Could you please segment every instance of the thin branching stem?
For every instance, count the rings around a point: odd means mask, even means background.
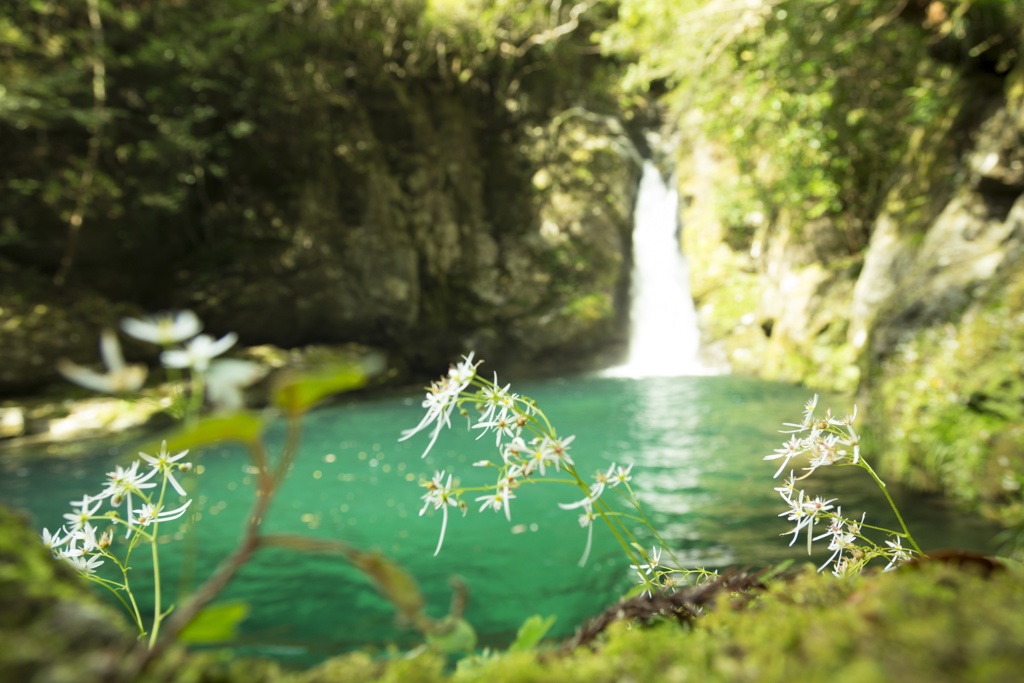
[[[886,485],[878,476],[874,470],[864,459],[861,459],[859,464],[864,468],[875,481],[883,493],[895,515],[903,531],[903,537],[909,541],[917,553],[923,556],[924,554],[910,532],[897,506],[889,493]]]

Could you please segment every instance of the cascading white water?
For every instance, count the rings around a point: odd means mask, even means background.
[[[678,242],[678,195],[675,188],[666,184],[654,164],[648,160],[644,166],[635,213],[629,354],[625,364],[608,370],[605,375],[627,377],[644,377],[707,374],[698,359],[699,336],[696,314],[690,290],[688,268]]]

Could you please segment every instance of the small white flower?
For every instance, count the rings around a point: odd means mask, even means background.
[[[504,387],[499,387],[496,373],[494,373],[493,385],[483,387],[480,391],[480,395],[483,400],[483,407],[478,422],[485,422],[490,421],[497,413],[506,417],[509,410],[507,403],[507,398],[509,395],[510,383]]]
[[[845,556],[841,556],[836,562],[832,574],[838,578],[842,578],[851,574],[852,574],[857,566],[857,563]]]
[[[812,554],[813,528],[821,514],[829,511],[834,507],[830,504],[836,499],[822,500],[819,496],[811,500],[804,500],[804,492],[800,490],[797,502],[789,499],[790,510],[779,515],[780,516],[787,515],[787,519],[796,522],[796,526],[788,533],[793,533],[794,537],[790,544],[791,547],[795,542],[800,530],[806,527],[807,531],[807,544],[808,554]]]
[[[854,527],[858,529],[863,522],[863,516],[860,524],[844,519],[841,515],[841,507],[839,507],[831,521],[828,530],[812,539],[816,541],[831,535],[831,539],[828,548],[834,552],[818,569],[818,573],[822,571],[845,551],[852,550],[856,543],[857,537],[853,531]]]
[[[502,458],[506,465],[512,462],[516,462],[521,461],[524,456],[530,454],[530,448],[525,442],[522,437],[516,437],[502,448]]]
[[[660,565],[661,553],[661,549],[657,547],[652,547],[652,551],[648,558],[648,563],[639,565],[630,565],[630,568],[638,571],[638,573],[642,570],[644,575],[652,575]]]
[[[829,416],[828,421],[829,425],[838,426],[844,426],[851,427],[857,416],[857,406],[854,404],[853,413],[842,418]]]
[[[798,456],[806,450],[805,440],[797,438],[795,434],[779,448],[775,449],[774,453],[763,458],[765,460],[771,460],[783,458],[782,463],[772,478],[777,478],[781,472],[785,469],[791,459]]]
[[[502,414],[498,414],[491,420],[484,422],[479,422],[472,427],[475,429],[480,429],[484,430],[478,439],[487,433],[486,430],[494,430],[496,437],[496,446],[500,446],[502,436],[506,436],[513,440],[518,435],[519,429],[513,418]]]
[[[558,503],[559,507],[565,510],[570,510],[582,507],[586,508],[592,505],[598,499],[605,489],[605,485],[604,481],[599,481],[590,488],[590,494],[583,499],[569,503]]]
[[[534,451],[522,453],[528,460],[527,469],[529,473],[538,468],[542,476],[546,474],[546,465],[554,465],[557,471],[563,464],[570,465],[574,464],[566,451],[576,436],[571,436],[563,440],[545,435],[541,438],[533,439]]]
[[[510,490],[507,484],[496,489],[495,493],[477,497],[476,501],[483,501],[480,510],[481,512],[488,508],[490,508],[497,512],[503,509],[507,520],[511,522],[510,513],[509,500],[516,497]]]
[[[809,513],[805,506],[804,495],[804,491],[800,490],[796,499],[791,497],[785,500],[791,509],[777,515],[780,516],[786,516],[787,520],[797,523],[789,533],[793,533],[793,538],[789,545],[793,546],[801,530],[807,525],[809,530],[815,518]]]
[[[633,465],[632,463],[626,467],[617,466],[613,463],[606,474],[606,476],[608,483],[611,487],[615,487],[621,484],[631,481],[631,475],[630,473]]]
[[[593,529],[593,522],[596,517],[590,505],[584,505],[584,513],[580,515],[578,520],[581,527],[587,528],[587,542],[583,553],[577,565],[581,567],[586,565],[592,547]]]
[[[263,378],[268,373],[268,368],[259,363],[240,359],[219,359],[211,362],[206,377],[206,386],[207,396],[211,404],[216,410],[231,411],[236,411],[245,407],[244,394],[243,390]]]
[[[106,369],[106,373],[99,373],[93,370],[79,365],[67,359],[61,359],[57,365],[58,371],[68,380],[91,390],[114,394],[135,392],[142,387],[148,372],[146,366],[139,364],[128,365],[123,356],[116,334],[111,330],[102,330],[100,341],[101,356]]]
[[[96,513],[102,504],[102,498],[97,497],[83,496],[82,500],[71,502],[71,506],[78,509],[78,512],[67,513],[63,516],[68,523],[69,528],[72,533],[80,531]]]
[[[192,338],[202,330],[202,324],[194,313],[188,309],[175,312],[166,312],[140,319],[132,318],[126,318],[121,321],[121,329],[127,334],[139,340],[167,347],[173,344]]]
[[[419,514],[421,517],[432,504],[435,509],[442,509],[442,525],[438,542],[433,556],[438,555],[442,546],[448,519],[448,506],[458,506],[458,500],[451,490],[452,474],[448,475],[446,482],[442,483],[445,475],[445,471],[436,471],[431,481],[421,483],[427,488],[427,492],[421,497],[425,502]]]
[[[59,550],[57,554],[58,558],[67,560],[73,558],[82,556],[85,552],[77,546],[78,537],[73,534],[69,536],[69,541],[65,547]]]
[[[894,540],[886,541],[885,544],[891,547],[889,553],[891,558],[889,564],[885,567],[883,571],[889,571],[910,560],[911,556],[908,550],[902,548],[900,536],[895,536]]]
[[[98,541],[96,535],[97,530],[91,523],[85,523],[81,529],[74,533],[75,539],[82,541],[82,550],[87,553],[91,553],[98,549]]]
[[[846,450],[840,447],[844,445],[836,434],[827,434],[823,436],[819,434],[811,438],[810,449],[813,457],[809,462],[806,470],[812,472],[819,467],[831,465],[841,462],[846,458]]]
[[[563,439],[561,439],[545,436],[540,448],[547,451],[552,462],[553,462],[558,470],[561,464],[571,466],[575,464],[568,453],[569,446],[575,440],[575,434]]]
[[[187,495],[184,489],[175,478],[173,474],[173,470],[183,465],[175,465],[176,462],[182,458],[188,453],[188,449],[172,456],[166,451],[166,441],[162,441],[161,450],[155,457],[141,452],[139,454],[150,466],[159,471],[164,475],[175,490],[179,495],[183,496]]]
[[[449,380],[454,384],[460,388],[455,393],[461,393],[469,384],[476,375],[476,364],[472,363],[475,352],[471,352],[466,356],[464,356],[462,361],[450,367],[448,374]]]
[[[86,574],[93,574],[98,566],[104,564],[100,555],[93,555],[87,558],[81,554],[73,555],[65,556],[65,558],[73,567]]]
[[[818,394],[815,394],[805,405],[804,419],[801,424],[784,423],[784,426],[793,428],[786,430],[781,430],[782,433],[797,433],[805,431],[812,428],[813,424],[813,414],[816,408],[818,400]]]
[[[142,489],[154,488],[156,483],[150,481],[160,469],[155,468],[144,474],[137,472],[141,461],[135,460],[128,469],[119,466],[115,466],[115,471],[107,473],[108,481],[107,488],[100,494],[101,498],[110,497],[113,507],[119,507],[122,502],[126,501],[126,517],[131,518],[132,503],[131,494],[141,494]],[[131,534],[131,527],[126,530],[126,538]]]
[[[201,334],[189,341],[185,349],[171,349],[163,351],[161,355],[161,361],[166,367],[181,368],[190,368],[196,372],[202,373],[206,372],[212,359],[222,354],[235,344],[238,338],[234,332],[230,332],[220,339],[215,341],[210,335]]]
[[[815,411],[819,398],[818,394],[816,392],[812,398],[805,405],[804,425],[809,426],[812,420],[814,411]]]
[[[135,510],[135,516],[133,523],[144,527],[154,523],[174,520],[183,516],[192,502],[190,498],[186,503],[179,507],[172,510],[164,510],[160,507],[152,504],[145,504],[141,507]]]
[[[794,493],[796,492],[795,487],[796,478],[795,477],[795,473],[791,470],[789,477],[784,482],[782,486],[773,488],[775,491],[779,492],[784,501],[788,504],[790,504]]]
[[[441,430],[446,426],[451,427],[450,417],[457,403],[459,393],[457,385],[450,382],[446,379],[433,382],[420,406],[428,410],[417,426],[403,431],[399,441],[405,441],[431,425],[435,425],[429,442],[421,457],[426,457],[439,436]]]
[[[43,528],[41,537],[45,546],[55,554],[57,553],[57,549],[67,543],[71,537],[67,534],[66,529],[62,527],[52,534],[51,534],[47,528]]]

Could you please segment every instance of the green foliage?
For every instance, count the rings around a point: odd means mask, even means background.
[[[206,607],[186,626],[178,636],[179,640],[187,644],[208,644],[227,643],[237,638],[237,630],[240,623],[248,616],[249,607],[248,603],[237,601],[219,602]]]
[[[713,0],[623,0],[619,22],[602,36],[605,51],[635,60],[624,80],[625,89],[665,88],[685,127],[696,126],[702,135],[726,149],[739,165],[736,186],[724,196],[736,217],[733,224],[742,229],[742,216],[755,211],[772,218],[786,213],[795,229],[815,218],[828,217],[846,232],[851,253],[866,245],[866,223],[873,217],[890,183],[910,130],[937,117],[947,105],[954,72],[927,59],[927,43],[919,28],[896,17],[890,3],[878,1],[790,0],[774,3],[730,3]]]
[[[475,630],[469,622],[462,618],[450,617],[441,624],[443,628],[426,634],[426,641],[428,645],[443,654],[463,654],[472,652],[476,646],[477,638]]]
[[[322,368],[315,371],[304,372],[286,371],[276,384],[271,395],[271,403],[287,415],[301,415],[329,396],[363,387],[367,381],[367,373],[355,363]]]
[[[552,615],[545,618],[538,615],[533,615],[525,621],[518,630],[516,639],[509,647],[510,652],[526,651],[535,649],[556,621],[556,617]]]
[[[266,426],[257,414],[238,412],[233,414],[207,416],[185,425],[168,435],[163,439],[149,441],[141,450],[149,452],[160,451],[160,440],[165,440],[170,450],[178,452],[217,443],[234,442],[249,444],[257,442]]]
[[[536,0],[466,3],[389,0],[308,3],[211,0],[203,2],[96,0],[97,17],[90,18],[88,3],[39,2],[6,3],[0,11],[0,132],[5,142],[5,164],[0,173],[0,247],[47,273],[56,270],[76,214],[81,216],[80,277],[95,276],[99,288],[114,291],[128,281],[132,298],[165,297],[168,283],[181,274],[176,260],[202,257],[217,263],[239,258],[239,251],[302,240],[295,226],[315,202],[348,225],[363,225],[368,201],[364,187],[382,152],[394,171],[414,167],[421,128],[447,116],[436,95],[479,102],[481,127],[496,121],[501,136],[524,120],[540,119],[583,93],[600,93],[610,80],[579,77],[579,69],[596,74],[598,56],[581,49],[596,21],[607,21],[605,9]],[[330,191],[316,201],[307,196],[310,177],[321,178]],[[115,249],[121,256],[118,273],[104,272],[103,261]]]
[[[1020,427],[1024,422],[1024,334],[1014,314],[1024,306],[1024,278],[1017,272],[1007,272],[963,315],[958,325],[931,326],[918,331],[877,369],[871,385],[878,419],[888,437],[886,466],[891,474],[924,488],[936,489],[1008,525],[1024,524],[1024,498],[1020,473],[1024,468],[1024,431]]]
[[[817,577],[812,569],[794,579],[774,581],[767,592],[746,609],[731,609],[727,598],[689,630],[667,622],[647,629],[624,621],[615,623],[598,647],[557,654],[526,651],[506,653],[446,675],[439,666],[439,657],[429,654],[367,670],[365,654],[339,658],[298,678],[304,682],[391,680],[402,674],[416,676],[416,680],[474,682],[576,681],[592,683],[632,680],[781,683],[795,680],[949,682],[970,680],[1009,681],[1018,679],[1024,627],[1024,588],[1019,569],[1008,569],[985,579],[959,569],[936,565],[838,581]]]

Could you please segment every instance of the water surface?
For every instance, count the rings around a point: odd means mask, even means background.
[[[400,431],[417,423],[421,415],[419,394],[354,402],[317,411],[306,419],[300,455],[265,524],[265,530],[336,539],[386,553],[417,576],[434,616],[446,614],[450,598],[449,577],[463,576],[472,595],[467,615],[485,645],[507,645],[521,622],[531,614],[558,615],[555,635],[565,635],[620,596],[635,580],[621,549],[596,525],[594,548],[587,566],[576,566],[587,540],[574,512],[562,511],[556,503],[578,499],[578,490],[558,485],[523,486],[513,501],[511,524],[500,514],[471,507],[467,517],[452,515],[441,555],[433,557],[441,519],[431,511],[421,517],[419,480],[442,468],[456,473],[466,485],[491,483],[494,471],[470,467],[477,460],[497,457],[492,436],[478,440],[460,425],[442,437],[426,460],[420,457],[428,435],[398,443]],[[582,474],[606,469],[610,463],[635,463],[633,484],[656,525],[682,562],[695,566],[767,565],[788,558],[806,559],[805,550],[788,547],[787,523],[776,515],[785,508],[773,489],[775,465],[761,459],[781,442],[780,423],[797,420],[809,393],[804,388],[728,376],[642,379],[588,377],[532,383],[512,387],[537,399],[561,436],[577,435],[571,451]],[[227,591],[226,598],[246,600],[253,609],[242,630],[242,644],[250,651],[305,662],[362,646],[416,645],[417,635],[396,625],[394,612],[362,576],[338,557],[260,551]],[[252,473],[244,450],[218,447],[194,456],[203,471],[186,485],[195,494],[201,517],[184,539],[162,546],[167,581],[183,590],[210,572],[235,545],[252,498]],[[45,460],[5,475],[0,483],[0,500],[29,510],[38,526],[58,527],[69,501],[99,490],[104,474],[119,460],[98,442],[94,455],[70,463]],[[955,547],[991,551],[993,528],[930,498],[891,488],[924,548]],[[881,497],[863,472],[849,468],[809,479],[808,492],[837,498],[849,517],[867,509],[869,523],[892,526]],[[141,554],[132,560],[142,602],[146,604],[146,559]],[[271,428],[268,440],[279,447],[282,430]],[[828,555],[823,545],[812,559],[821,562]],[[836,404],[842,414],[851,406]]]

